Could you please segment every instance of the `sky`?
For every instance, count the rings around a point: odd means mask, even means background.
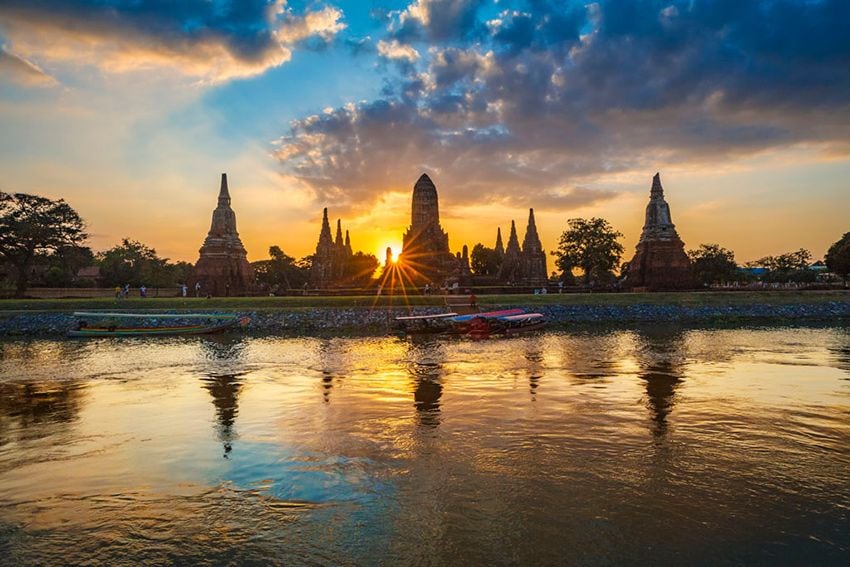
[[[194,261],[208,229],[222,171],[227,173],[240,233],[251,260],[265,259],[272,244],[297,258],[314,252],[324,206],[350,230],[353,248],[382,256],[387,245],[397,250],[409,221],[411,189],[421,173],[428,172],[438,188],[442,223],[453,250],[480,242],[492,247],[497,226],[506,234],[514,218],[522,240],[529,208],[533,207],[544,249],[553,250],[569,218],[603,216],[622,234],[628,260],[639,237],[653,174],[660,171],[674,222],[688,249],[712,242],[733,250],[739,263],[806,247],[818,259],[850,226],[850,3],[845,0],[603,0],[588,3],[565,0],[331,0],[327,2],[272,0],[1,0],[0,15],[0,190],[63,198],[87,220],[93,249],[105,250],[127,237],[141,241],[173,260]]]

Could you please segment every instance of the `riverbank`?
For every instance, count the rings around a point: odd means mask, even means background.
[[[201,312],[238,313],[251,319],[244,332],[303,334],[334,332],[385,333],[393,329],[395,316],[445,312],[445,298],[437,296],[388,297],[315,297],[271,297],[199,299],[191,298],[132,299],[119,302],[113,299],[0,300],[0,336],[61,336],[75,324],[74,310],[101,310],[139,312],[197,313]],[[504,295],[479,297],[482,308],[526,308],[544,314],[553,326],[576,324],[655,324],[673,322],[687,324],[823,322],[850,320],[850,291],[794,292],[683,293],[642,293],[547,295]]]

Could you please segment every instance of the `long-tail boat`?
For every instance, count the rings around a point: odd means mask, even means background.
[[[248,319],[244,317],[240,318],[233,314],[180,314],[93,312],[75,312],[74,316],[79,318],[76,328],[68,332],[68,337],[111,337],[197,335],[219,333],[232,328],[239,324],[243,325],[247,324]],[[119,325],[116,319],[150,319],[151,320],[174,319],[184,320],[196,318],[200,322],[191,324],[151,326],[127,326]],[[107,319],[96,324],[89,325],[87,319]]]
[[[537,330],[545,326],[546,322],[545,317],[539,313],[523,313],[489,318],[474,317],[465,328],[463,334],[469,338],[480,339],[488,338],[495,335],[513,336]]]
[[[460,315],[456,313],[449,313],[426,315],[396,317],[396,321],[400,326],[402,331],[409,335],[416,334],[465,334],[468,326],[473,319],[478,318],[488,319],[523,314],[525,310],[515,308],[502,310]]]

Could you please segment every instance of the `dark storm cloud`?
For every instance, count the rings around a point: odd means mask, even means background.
[[[448,181],[440,192],[462,201],[501,200],[538,203],[555,207],[573,207],[611,196],[576,187],[600,174],[642,168],[650,171],[669,164],[718,162],[797,143],[815,143],[829,148],[847,147],[850,127],[843,119],[850,107],[850,2],[789,0],[750,2],[718,0],[609,0],[585,6],[539,0],[499,5],[497,16],[471,21],[458,6],[452,26],[440,22],[440,35],[425,28],[435,3],[419,0],[402,13],[401,23],[415,20],[422,37],[446,39],[428,46],[409,40],[423,55],[406,77],[398,78],[382,99],[295,122],[290,133],[282,138],[279,155],[285,167],[315,184],[322,193],[355,201],[371,199],[384,190],[414,181],[423,167]],[[483,13],[477,2],[456,3],[475,14]],[[486,39],[469,32],[477,27],[488,30]]]
[[[291,47],[301,45],[314,49],[322,47],[343,26],[338,22],[342,13],[331,7],[316,8],[302,14],[295,14],[287,8],[284,1],[258,0],[223,1],[187,0],[176,2],[169,0],[126,1],[80,0],[4,0],[0,5],[0,29],[16,48],[40,58],[90,63],[112,70],[122,70],[159,65],[172,66],[188,74],[206,77],[214,80],[255,74],[289,60]]]

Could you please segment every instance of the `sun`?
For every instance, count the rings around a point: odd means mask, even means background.
[[[387,255],[387,249],[391,250],[390,251],[389,259],[392,264],[396,264],[398,263],[401,251],[401,246],[396,243],[390,242],[386,243],[380,247],[380,254],[378,257],[382,264],[386,263]]]

